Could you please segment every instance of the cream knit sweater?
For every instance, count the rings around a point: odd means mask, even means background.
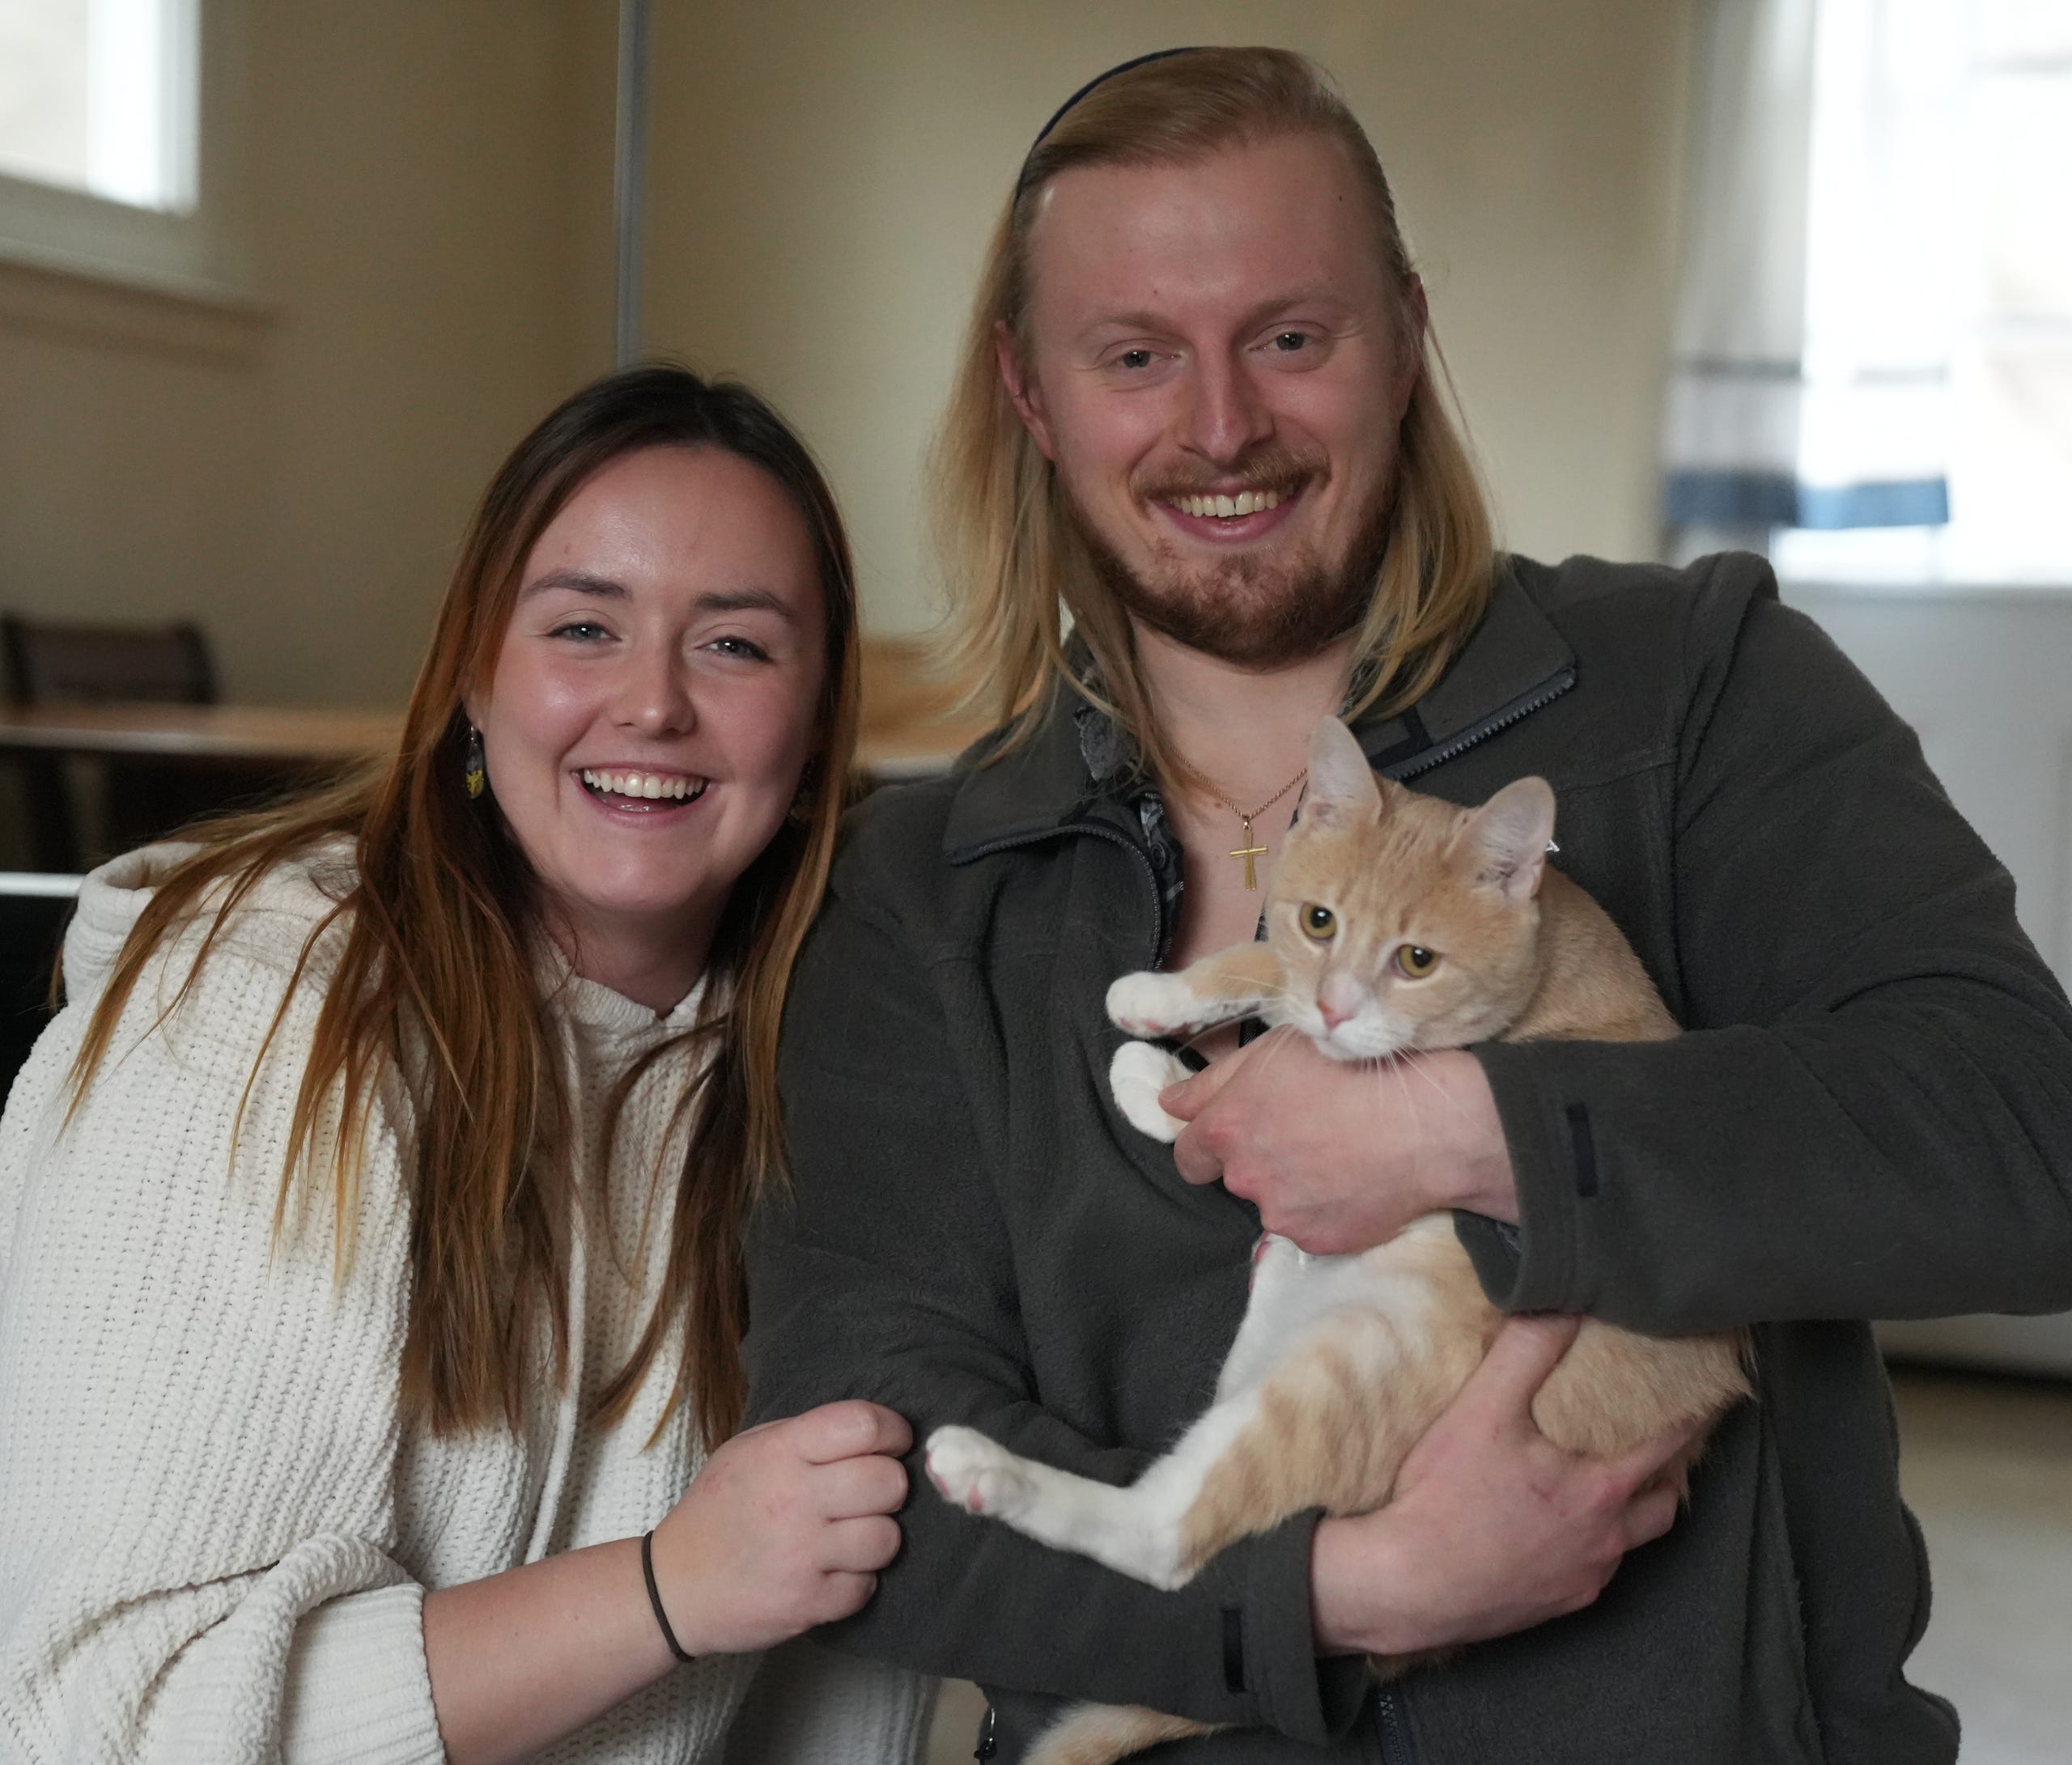
[[[65,1077],[113,961],[172,847],[122,858],[87,878],[63,957],[68,1003],[18,1078],[0,1126],[0,1760],[363,1763],[442,1760],[421,1638],[423,1590],[482,1577],[552,1552],[642,1532],[667,1513],[698,1466],[687,1417],[644,1451],[674,1374],[658,1364],[622,1425],[605,1432],[577,1424],[584,1397],[614,1370],[635,1337],[667,1250],[669,1189],[652,1182],[681,1161],[667,1119],[688,1055],[666,1056],[629,1098],[609,1168],[612,1244],[580,1236],[573,1256],[571,1381],[558,1400],[543,1392],[526,1427],[440,1438],[399,1423],[397,1388],[408,1298],[407,1215],[393,1126],[378,1116],[359,1204],[355,1251],[342,1281],[334,1275],[335,1219],[321,1198],[278,1244],[273,1227],[282,1148],[318,1003],[316,987],[299,987],[248,1098],[234,1168],[230,1128],[298,953],[348,876],[340,855],[276,872],[235,914],[187,999],[155,1029],[201,938],[195,927],[146,970],[83,1105],[66,1128]],[[766,1657],[710,1658],[678,1670],[546,1755],[557,1761],[887,1765],[914,1758],[926,1727],[930,1687],[800,1643]],[[596,1169],[604,1097],[631,1060],[693,1017],[695,994],[668,1018],[566,974],[550,995],[580,1148]]]

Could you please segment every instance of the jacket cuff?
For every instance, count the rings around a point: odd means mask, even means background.
[[[1490,1084],[1514,1172],[1519,1214],[1516,1241],[1496,1221],[1472,1214],[1455,1215],[1456,1231],[1492,1303],[1512,1312],[1582,1310],[1584,1300],[1577,1290],[1577,1206],[1595,1187],[1595,1156],[1589,1117],[1581,1103],[1568,1103],[1549,1087],[1531,1044],[1484,1043],[1472,1049]]]
[[[1367,1701],[1374,1683],[1363,1657],[1318,1657],[1315,1648],[1310,1591],[1310,1559],[1314,1534],[1323,1510],[1311,1509],[1289,1517],[1275,1530],[1223,1552],[1210,1571],[1234,1606],[1226,1607],[1226,1621],[1235,1623],[1241,1660],[1233,1663],[1226,1643],[1225,1671],[1236,1669],[1256,1703],[1259,1721],[1292,1739],[1316,1746],[1330,1745],[1348,1732]]]

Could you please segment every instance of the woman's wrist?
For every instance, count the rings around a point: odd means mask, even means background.
[[[455,1765],[492,1765],[528,1757],[674,1669],[677,1664],[657,1625],[643,1585],[639,1538],[629,1538],[550,1556],[486,1579],[427,1593],[422,1610],[426,1658],[441,1736]]]

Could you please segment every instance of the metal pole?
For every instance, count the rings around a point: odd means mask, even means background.
[[[614,177],[614,214],[616,252],[615,364],[622,367],[639,355],[641,346],[640,302],[646,139],[648,26],[648,0],[620,0]]]

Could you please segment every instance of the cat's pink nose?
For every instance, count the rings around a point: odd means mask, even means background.
[[[1327,974],[1318,990],[1316,999],[1318,1009],[1327,1031],[1333,1030],[1357,1014],[1365,1002],[1365,992],[1356,977],[1342,973]]]

